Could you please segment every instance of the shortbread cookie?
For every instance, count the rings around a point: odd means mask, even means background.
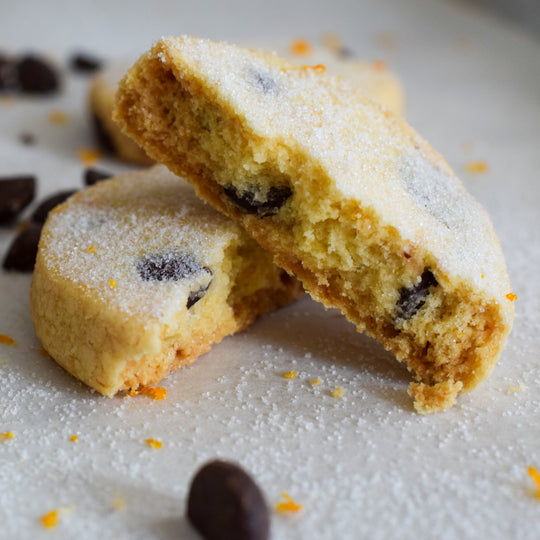
[[[383,61],[368,62],[356,59],[348,52],[338,48],[331,50],[311,43],[301,54],[295,51],[295,47],[290,47],[283,52],[283,57],[301,66],[324,66],[328,74],[341,77],[358,89],[364,91],[377,102],[396,114],[403,114],[405,99],[401,83]]]
[[[418,411],[430,412],[451,406],[458,394],[472,389],[491,372],[513,323],[512,295],[501,249],[488,215],[460,183],[443,159],[406,123],[375,104],[344,81],[327,76],[322,70],[299,68],[275,56],[199,39],[183,37],[161,40],[135,64],[120,85],[114,118],[151,156],[194,183],[200,195],[240,223],[265,248],[272,252],[278,265],[300,278],[311,295],[328,306],[338,307],[360,329],[375,337],[405,363],[417,382],[410,387]]]
[[[119,391],[157,383],[171,371],[190,363],[224,337],[245,328],[260,314],[290,302],[301,293],[298,282],[272,264],[271,255],[261,249],[240,227],[196,197],[191,186],[159,165],[150,169],[106,180],[80,192],[51,212],[43,228],[31,289],[31,312],[36,332],[49,354],[69,372],[101,393],[110,396]]]
[[[88,95],[89,106],[93,130],[99,144],[105,151],[110,152],[123,161],[139,165],[151,165],[153,161],[132,139],[124,135],[112,119],[112,113],[114,106],[114,98],[118,83],[130,64],[120,62],[107,67],[94,76],[90,84]]]

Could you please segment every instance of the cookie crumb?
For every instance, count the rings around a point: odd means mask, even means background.
[[[525,384],[524,383],[520,383],[520,384],[516,386],[512,386],[508,388],[508,392],[511,393],[521,392],[526,390],[527,388]]]
[[[14,438],[14,434],[10,431],[9,432],[1,433],[0,434],[0,440],[5,440],[12,439]]]
[[[2,344],[9,345],[13,345],[16,343],[14,339],[6,335],[2,334],[0,334],[0,343]]]
[[[297,371],[290,371],[283,374],[283,377],[288,379],[292,379],[296,378],[297,374]]]
[[[310,385],[313,387],[320,385],[322,381],[319,377],[317,377],[312,380],[311,379]]]
[[[344,390],[342,386],[338,386],[332,391],[331,396],[334,398],[342,398],[344,395]]]
[[[150,397],[156,400],[162,400],[167,398],[167,391],[164,387],[155,386],[153,387],[143,388],[139,393]]]
[[[303,509],[303,505],[298,503],[286,492],[282,492],[281,496],[284,500],[277,503],[275,508],[276,512],[281,513],[295,513],[300,511]]]
[[[162,441],[157,440],[152,438],[145,439],[147,443],[151,448],[158,449],[162,448]]]
[[[303,56],[309,55],[312,51],[311,45],[308,40],[302,39],[297,39],[291,43],[290,48],[291,52],[296,55]]]
[[[535,495],[538,500],[540,500],[540,474],[538,470],[533,466],[528,466],[527,471],[529,475],[532,479],[536,485],[537,490],[536,495]]]
[[[58,524],[58,512],[57,510],[53,510],[40,517],[39,520],[43,527],[47,529],[51,529],[57,526]]]
[[[305,70],[310,70],[310,69],[321,72],[325,72],[326,70],[326,66],[322,64],[317,64],[315,65],[304,65],[301,67]]]
[[[479,174],[487,172],[489,169],[488,163],[485,161],[479,160],[477,161],[470,161],[466,163],[465,167],[466,171],[470,173]]]
[[[516,300],[517,300],[518,296],[514,293],[512,292],[507,294],[506,293],[506,298],[510,301],[512,302]]]
[[[95,246],[90,246],[87,250],[88,253],[94,252],[95,250]]]
[[[76,442],[78,440],[78,436],[79,435],[75,434],[71,436],[69,440],[71,441],[69,442]]]
[[[109,282],[110,287],[112,288],[116,288],[117,286],[117,285],[114,279],[110,279]]]
[[[409,387],[408,393],[414,400],[414,407],[417,412],[421,414],[429,414],[447,409],[454,405],[457,396],[461,391],[464,384],[460,381],[446,381],[433,385],[429,385],[422,383],[411,383]]]

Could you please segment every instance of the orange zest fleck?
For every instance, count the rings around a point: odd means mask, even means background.
[[[292,497],[286,492],[282,492],[281,496],[284,500],[277,503],[275,508],[276,512],[281,513],[294,513],[298,512],[303,509],[303,505],[300,504],[294,501]]]
[[[486,161],[470,161],[466,163],[465,168],[467,172],[472,173],[478,174],[487,172],[489,169],[489,167]]]
[[[304,70],[313,70],[323,72],[327,71],[325,65],[321,64],[316,64],[318,65],[306,65],[302,66]]]
[[[87,250],[88,253],[94,252],[95,250],[95,246],[90,246]]]
[[[64,124],[67,122],[67,114],[62,111],[58,110],[54,110],[49,113],[48,118],[49,122],[55,124],[59,125]]]
[[[80,148],[78,152],[78,157],[82,164],[86,166],[90,166],[96,163],[102,156],[101,152],[95,150],[84,148]]]
[[[297,39],[291,43],[290,48],[291,52],[296,55],[305,56],[311,53],[312,49],[311,44],[307,40],[303,39]]]
[[[116,288],[117,286],[117,285],[114,279],[110,279],[109,282],[110,287],[112,288]]]
[[[79,435],[75,434],[71,436],[69,440],[71,441],[69,442],[76,442],[78,440],[78,436]]]
[[[58,512],[57,510],[53,510],[40,517],[40,522],[42,526],[48,529],[55,528],[58,524]]]
[[[0,343],[7,345],[13,345],[15,344],[15,340],[12,338],[6,335],[2,334],[0,334]]]
[[[14,439],[14,434],[10,431],[11,432],[0,433],[0,440]]]
[[[297,371],[290,371],[283,374],[283,377],[289,379],[294,379],[297,375]]]
[[[162,400],[167,398],[167,390],[162,387],[157,386],[151,387],[141,389],[138,393],[148,396],[156,400]]]
[[[529,475],[535,483],[537,490],[536,497],[539,501],[540,499],[540,474],[538,470],[534,467],[530,465],[527,469],[527,471]]]
[[[333,398],[342,398],[344,395],[344,390],[342,386],[338,386],[333,390],[331,394]]]
[[[511,293],[506,294],[506,298],[510,301],[512,302],[516,300],[518,297],[517,295],[511,292]]]
[[[159,449],[162,448],[162,441],[156,440],[152,438],[150,438],[146,439],[146,441],[149,446],[155,449]]]

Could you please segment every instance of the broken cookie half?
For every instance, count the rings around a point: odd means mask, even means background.
[[[274,55],[195,38],[163,38],[131,68],[119,87],[115,117],[125,132],[144,148],[149,155],[195,184],[198,194],[244,227],[261,246],[273,253],[276,263],[298,277],[314,299],[339,309],[361,330],[373,336],[405,363],[415,378],[410,390],[419,412],[431,412],[452,406],[458,393],[470,391],[490,374],[504,346],[513,321],[513,299],[501,248],[487,213],[464,188],[444,160],[411,127],[341,79],[328,76],[322,66],[296,66]]]
[[[226,336],[244,329],[259,315],[292,301],[303,292],[297,281],[272,264],[271,256],[256,244],[241,228],[196,197],[191,186],[160,165],[150,169],[123,175],[97,184],[78,193],[51,212],[43,228],[31,288],[31,313],[37,335],[52,358],[77,378],[109,397],[121,390],[132,390],[157,383],[171,371],[190,363]]]

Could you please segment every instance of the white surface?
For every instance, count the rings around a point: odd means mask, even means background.
[[[13,431],[15,438],[0,443],[0,538],[197,538],[183,517],[188,484],[198,466],[213,456],[236,460],[254,475],[272,508],[285,490],[306,507],[300,515],[272,515],[272,539],[493,538],[540,538],[540,506],[525,468],[540,465],[540,362],[540,269],[538,172],[540,168],[540,44],[516,28],[456,3],[422,0],[313,3],[306,1],[287,7],[288,2],[200,2],[193,5],[162,1],[156,8],[145,2],[80,3],[58,1],[11,3],[0,20],[0,49],[49,51],[63,63],[75,47],[117,58],[144,49],[160,35],[185,33],[246,43],[255,40],[271,43],[335,31],[365,59],[383,58],[401,76],[408,96],[407,118],[446,158],[471,191],[488,208],[505,251],[514,290],[517,294],[515,326],[507,347],[492,377],[450,411],[430,417],[416,416],[406,393],[409,374],[375,343],[359,334],[334,311],[326,311],[308,298],[260,320],[243,334],[227,339],[190,367],[166,379],[167,401],[153,401],[146,397],[108,399],[95,395],[39,353],[28,312],[29,276],[0,273],[0,332],[16,338],[17,346],[0,345],[0,432]],[[78,147],[91,145],[84,107],[85,77],[69,76],[63,93],[57,98],[19,99],[11,104],[0,103],[0,173],[33,172],[39,176],[39,198],[59,188],[80,185],[82,167],[76,156]],[[37,520],[50,509],[68,507],[56,529],[44,531]],[[478,176],[464,172],[466,161],[486,159],[491,171]],[[68,112],[68,124],[56,126],[46,120],[52,108]],[[23,147],[16,138],[22,131],[32,131],[38,139],[34,147]],[[4,253],[14,231],[0,229],[0,253]],[[144,442],[147,437],[163,439],[163,449],[153,450]],[[396,41],[394,49],[384,48],[384,32],[390,32]],[[342,400],[332,398],[329,392],[340,384],[346,392]],[[105,160],[101,166],[120,172],[125,166]],[[125,509],[113,509],[115,496],[125,499]],[[287,381],[281,374],[294,368],[298,378]],[[318,375],[324,382],[314,390],[308,382]],[[508,392],[523,382],[525,390]],[[68,442],[75,432],[79,441]]]

